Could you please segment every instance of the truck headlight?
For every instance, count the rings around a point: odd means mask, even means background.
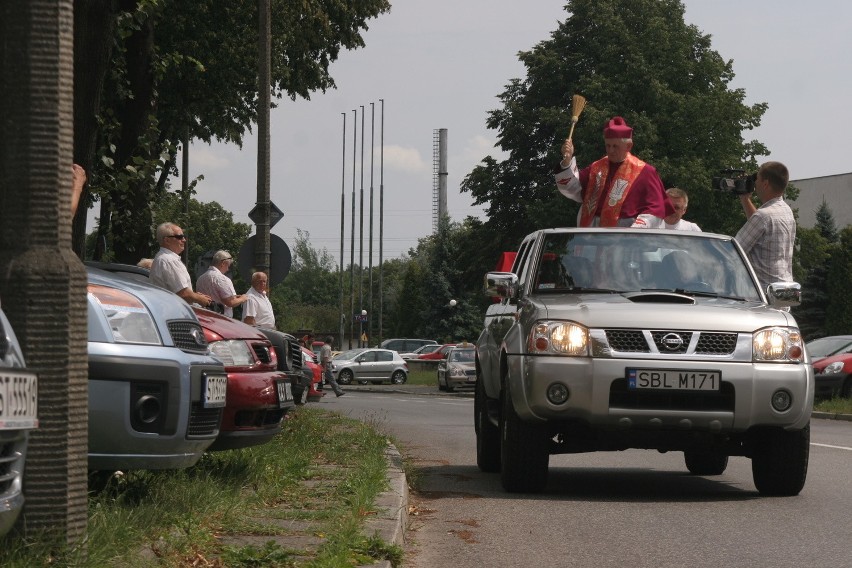
[[[797,328],[773,327],[760,330],[753,335],[753,357],[755,361],[788,363],[793,362],[803,362],[804,352],[802,337]]]
[[[566,321],[541,321],[535,325],[531,331],[529,339],[529,352],[534,353],[546,353],[571,356],[589,356],[589,333],[588,328],[574,322]]]

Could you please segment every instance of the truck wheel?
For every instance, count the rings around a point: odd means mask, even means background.
[[[775,496],[793,496],[799,494],[803,487],[806,479],[809,455],[810,425],[809,423],[800,431],[768,430],[761,433],[756,441],[752,461],[752,470],[755,486],[761,494]]]
[[[502,411],[500,420],[501,450],[501,481],[505,490],[509,492],[534,493],[542,491],[547,483],[549,455],[549,441],[544,428],[521,421],[515,410],[507,387],[502,394]]]
[[[721,475],[727,467],[729,459],[727,455],[721,453],[716,451],[708,451],[686,450],[684,454],[685,463],[688,470],[691,474],[704,476]]]
[[[474,405],[475,419],[477,465],[482,472],[495,473],[501,470],[500,464],[501,456],[499,428],[490,421],[487,415],[484,388],[480,379],[476,385]]]

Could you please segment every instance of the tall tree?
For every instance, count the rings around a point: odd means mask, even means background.
[[[830,307],[826,315],[825,331],[826,335],[847,334],[852,327],[852,296],[848,293],[850,277],[852,273],[852,224],[840,231],[838,244],[832,254],[828,276],[827,289],[831,302]]]
[[[756,156],[769,153],[760,142],[743,140],[743,131],[758,126],[767,104],[745,105],[745,91],[728,87],[734,76],[731,63],[711,49],[710,37],[684,22],[684,6],[680,0],[570,0],[565,9],[570,15],[546,40],[518,56],[526,69],[525,79],[513,79],[499,97],[503,107],[489,112],[488,127],[497,131],[499,147],[509,155],[501,162],[489,156],[463,180],[462,190],[471,192],[476,204],[485,205],[488,218],[482,229],[498,236],[487,255],[495,261],[501,250],[514,245],[531,230],[558,225],[574,226],[578,205],[557,194],[551,173],[570,124],[572,95],[581,93],[588,99],[573,137],[581,167],[604,155],[602,128],[608,118],[620,114],[634,127],[635,154],[657,167],[666,185],[682,187],[689,192],[692,217],[706,230],[734,233],[744,221],[738,201],[729,194],[709,189],[711,178],[722,167],[737,166],[754,169]]]
[[[826,335],[826,314],[831,311],[834,299],[829,293],[828,277],[833,257],[837,252],[838,234],[833,216],[824,200],[816,212],[816,226],[812,228],[797,228],[798,248],[794,265],[794,276],[797,281],[802,283],[803,289],[802,303],[792,311],[806,340],[809,341]]]
[[[101,199],[100,242],[111,242],[118,260],[129,261],[137,257],[147,241],[150,222],[146,212],[162,194],[168,175],[176,173],[175,160],[178,144],[193,138],[223,140],[239,144],[257,117],[256,47],[258,42],[256,1],[221,2],[214,0],[80,0],[80,4],[114,24],[95,34],[85,43],[94,50],[90,55],[96,66],[77,66],[83,83],[95,94],[99,80],[106,85],[101,109],[82,108],[78,114],[91,122],[97,115],[98,129],[79,129],[74,140],[82,161],[91,176],[90,189]],[[361,31],[367,29],[366,21],[390,10],[388,0],[291,2],[276,0],[272,1],[272,93],[274,97],[309,98],[311,92],[335,87],[328,68],[342,50],[364,46]],[[109,55],[107,66],[99,67],[105,52]],[[82,254],[82,235],[74,246]],[[114,36],[105,42],[103,35],[114,30]]]

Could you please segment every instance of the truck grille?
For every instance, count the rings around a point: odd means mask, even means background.
[[[651,330],[649,334],[657,352],[665,354],[684,354],[689,353],[689,347],[694,334],[698,334],[698,339],[693,355],[729,355],[734,352],[738,338],[738,333],[725,333],[704,331],[700,332],[667,330]],[[641,330],[619,329],[606,329],[605,333],[608,344],[613,351],[624,353],[649,353],[653,352],[646,338],[646,334]]]
[[[621,378],[613,381],[610,387],[609,404],[610,408],[617,408],[651,410],[717,411],[728,411],[733,412],[735,404],[735,390],[732,384],[723,381],[719,392],[654,390],[646,389],[641,390],[629,389],[627,379]]]
[[[187,439],[203,437],[208,437],[216,434],[220,426],[222,413],[222,408],[203,408],[202,402],[193,402],[191,406],[187,435]]]
[[[171,337],[176,347],[183,351],[193,353],[206,353],[208,349],[208,345],[202,329],[198,323],[184,320],[185,321],[172,321],[168,322],[168,326]]]

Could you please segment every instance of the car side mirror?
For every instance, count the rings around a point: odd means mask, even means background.
[[[787,307],[792,307],[799,306],[801,302],[801,285],[796,282],[777,282],[767,285],[767,294],[771,305],[776,308]]]

